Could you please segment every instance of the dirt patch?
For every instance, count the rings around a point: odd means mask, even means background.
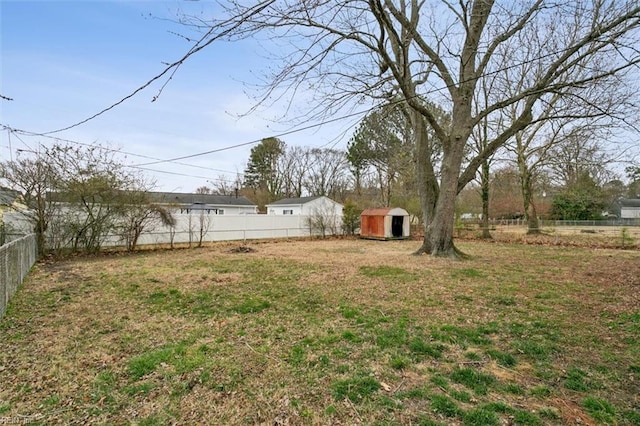
[[[251,247],[245,245],[241,245],[241,246],[234,247],[227,251],[230,253],[255,253],[257,250]]]

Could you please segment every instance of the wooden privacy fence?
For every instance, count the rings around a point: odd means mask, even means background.
[[[37,243],[35,234],[31,234],[10,242],[0,247],[0,319],[5,314],[9,300],[13,296],[35,262],[37,258]]]

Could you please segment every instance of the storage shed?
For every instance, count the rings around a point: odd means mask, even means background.
[[[361,214],[361,227],[360,234],[361,238],[380,239],[401,239],[410,237],[410,216],[408,212],[401,208],[375,208],[364,210]]]

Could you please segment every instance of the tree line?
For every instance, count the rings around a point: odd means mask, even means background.
[[[323,117],[366,102],[398,105],[409,122],[415,143],[412,157],[416,166],[416,184],[424,227],[423,243],[416,253],[455,257],[463,256],[452,242],[457,195],[483,171],[487,180],[491,164],[503,148],[515,138],[525,150],[541,125],[545,135],[580,133],[581,123],[599,130],[637,116],[637,65],[640,61],[640,6],[635,0],[553,2],[538,0],[505,3],[491,0],[424,2],[413,0],[352,0],[297,2],[285,0],[262,0],[248,5],[234,1],[225,2],[224,12],[204,21],[196,16],[180,16],[186,31],[206,32],[193,49],[212,48],[219,39],[234,41],[251,37],[272,40],[273,67],[265,67],[262,89],[257,92],[256,105],[267,108],[282,99],[290,105],[299,96],[305,100],[304,120]],[[530,186],[524,170],[520,171],[526,192]],[[526,213],[531,218],[537,217],[530,202]],[[441,115],[431,107],[436,103],[447,112]]]
[[[198,16],[179,16],[189,39],[198,40],[179,64],[192,54],[203,54],[218,43],[254,37],[274,43],[264,43],[275,63],[267,68],[253,110],[283,101],[290,105],[301,95],[306,107],[299,118],[307,121],[336,115],[356,105],[371,104],[381,108],[368,116],[369,123],[351,140],[348,153],[326,148],[303,148],[296,154],[281,141],[271,140],[254,148],[242,184],[262,205],[272,197],[307,192],[337,198],[347,193],[344,176],[353,171],[352,191],[357,195],[370,186],[379,189],[379,203],[389,203],[404,190],[414,195],[424,229],[423,243],[416,253],[454,257],[464,256],[452,242],[458,196],[478,179],[482,202],[483,218],[489,218],[490,184],[505,161],[511,161],[518,176],[523,208],[530,230],[535,232],[538,216],[536,200],[541,189],[550,188],[557,212],[576,212],[587,196],[608,181],[600,176],[608,159],[600,156],[603,141],[609,141],[619,129],[637,129],[640,50],[640,6],[636,0],[578,0],[570,2],[531,0],[507,3],[489,0],[427,2],[414,0],[321,0],[317,1],[261,0],[250,3],[229,1],[208,20]],[[564,201],[558,192],[557,177],[565,175]],[[381,137],[366,132],[379,124]],[[628,174],[635,180],[634,168]]]
[[[420,221],[424,220],[418,187],[419,169],[416,165],[417,138],[411,120],[400,103],[392,103],[373,110],[362,119],[344,149],[290,146],[278,138],[266,138],[252,148],[243,177],[232,183],[221,179],[212,187],[199,187],[196,192],[230,195],[240,192],[264,209],[265,205],[278,199],[325,195],[345,205],[343,230],[351,234],[357,229],[360,212],[365,208],[391,206],[404,208]],[[456,202],[456,217],[469,212],[482,219],[484,235],[489,236],[488,218],[518,218],[527,220],[530,232],[539,232],[539,217],[570,220],[586,220],[601,219],[606,211],[616,214],[615,201],[621,198],[640,198],[640,166],[627,166],[625,183],[611,168],[617,161],[603,149],[608,140],[598,130],[581,124],[580,131],[560,132],[549,122],[513,136],[478,172],[475,179],[460,192]],[[40,253],[69,247],[75,251],[98,252],[107,236],[116,235],[129,249],[134,251],[141,233],[161,223],[171,228],[176,223],[169,210],[153,201],[148,194],[155,185],[140,172],[128,168],[118,158],[117,151],[99,146],[76,146],[56,144],[39,152],[19,153],[17,159],[0,163],[0,176],[8,186],[21,192],[29,210],[24,212],[37,234]],[[444,150],[435,134],[425,125],[430,141],[431,162],[440,168]],[[199,224],[189,222],[199,246],[208,227],[201,217]],[[446,121],[446,111],[433,103],[430,107]]]
[[[482,228],[487,237],[489,219],[525,219],[531,234],[539,232],[538,220],[542,218],[564,220],[596,220],[619,214],[615,203],[619,198],[640,198],[640,174],[638,166],[628,166],[624,177],[613,169],[620,164],[619,158],[606,152],[611,124],[605,130],[596,125],[588,125],[582,120],[571,123],[566,119],[559,123],[549,119],[526,131],[518,132],[479,169],[474,179],[461,191],[456,201],[456,218],[465,213],[471,213],[485,224]],[[410,120],[399,104],[392,103],[371,111],[358,125],[344,150],[328,148],[290,147],[278,138],[266,138],[252,149],[244,173],[244,179],[238,179],[232,189],[224,179],[212,188],[200,188],[201,191],[228,194],[238,190],[264,209],[264,205],[282,198],[325,195],[358,210],[371,207],[402,207],[422,221],[415,160],[416,140]],[[443,152],[437,136],[431,132],[431,162],[440,168]],[[446,111],[432,104],[432,109],[446,120]]]

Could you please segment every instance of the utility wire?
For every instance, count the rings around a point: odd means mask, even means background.
[[[270,137],[278,138],[316,128],[321,126],[353,117],[367,114],[380,106],[380,105],[368,109],[359,111],[342,116],[326,120],[321,122],[298,128],[297,128],[271,136]],[[260,143],[264,138],[261,138],[247,142],[216,149],[169,159],[146,163],[138,164],[135,166],[144,166],[169,162],[173,162],[180,160],[197,157],[210,154],[228,150],[244,146]]]
[[[63,142],[79,145],[91,147],[95,146],[95,144],[87,143],[78,141],[44,134],[25,130],[16,128],[0,123],[0,126],[7,130],[15,136],[21,134],[26,136],[41,137]],[[160,158],[121,150],[104,146],[99,146],[105,151],[118,153],[141,158],[163,162],[165,161]],[[238,174],[238,172],[213,168],[186,163],[176,162],[174,164],[218,172],[232,174]]]
[[[203,179],[211,181],[222,181],[230,183],[235,183],[237,179],[194,175],[142,167],[135,165],[129,165],[123,164],[124,167],[137,169],[159,173],[166,174],[188,177]],[[5,129],[23,144],[29,150],[23,150],[19,149],[16,151],[24,151],[38,154],[37,152],[20,137],[19,134],[25,134],[30,135],[32,132],[12,128],[3,124],[3,129]],[[88,144],[68,139],[61,139],[56,137],[44,136],[53,139],[79,145],[92,147],[97,145]],[[201,167],[208,170],[217,171],[238,175],[242,175],[243,173],[204,167]],[[116,149],[100,146],[100,149],[111,152],[121,153],[123,152]],[[179,163],[177,162],[173,164],[180,164],[193,167],[199,167],[201,166],[192,165],[185,163]],[[154,159],[152,157],[129,153],[129,155],[132,155]]]
[[[250,9],[242,16],[238,16],[222,22],[215,27],[211,27],[180,59],[166,66],[164,70],[123,98],[98,112],[87,118],[65,127],[47,132],[39,133],[42,136],[62,132],[79,126],[98,117],[120,105],[136,95],[148,87],[171,71],[171,73],[159,90],[158,94],[152,98],[152,102],[158,99],[164,89],[173,77],[179,68],[189,57],[210,45],[214,42],[230,34],[236,29],[241,26],[244,21],[257,14],[272,4],[276,0],[267,0],[262,2]],[[503,67],[498,70],[492,71],[479,77],[484,77],[499,73],[504,71],[567,52],[575,48],[575,46],[571,46],[529,59],[513,65]],[[207,40],[214,32],[215,29],[232,23],[230,27]],[[448,89],[448,85],[439,88],[435,88],[426,94],[438,92]],[[467,81],[461,80],[459,85]]]
[[[79,126],[94,119],[118,106],[148,87],[171,71],[171,73],[159,90],[158,94],[152,98],[152,103],[158,98],[166,86],[173,77],[179,68],[188,58],[211,44],[215,41],[227,36],[240,26],[246,20],[257,14],[272,4],[275,0],[262,1],[262,2],[248,10],[243,16],[238,16],[220,23],[217,27],[222,27],[231,24],[229,28],[217,34],[213,34],[216,27],[212,27],[178,60],[166,66],[164,70],[136,89],[131,93],[113,104],[85,119],[63,128],[58,129],[42,133],[41,135],[48,135],[68,130]],[[206,39],[211,36],[209,40]]]
[[[193,175],[176,172],[154,169],[143,167],[132,165],[125,165],[124,167],[132,168],[159,173],[187,177],[196,178],[208,180],[214,180],[223,181],[231,183],[235,183],[235,180],[226,179],[218,178],[214,178],[203,176]]]
[[[237,21],[237,17],[221,23],[218,27],[231,23],[230,27],[220,33],[215,34],[210,40],[204,41],[215,32],[213,27],[195,43],[183,57],[167,66],[163,71],[122,99],[88,118],[63,128],[43,133],[26,132],[34,136],[42,136],[64,141],[71,141],[50,136],[51,134],[65,131],[83,124],[99,116],[121,104],[149,86],[172,70],[172,72],[152,101],[155,101],[169,82],[179,67],[191,56],[214,42],[228,35],[240,26],[243,21]],[[163,160],[143,155],[118,151],[130,155],[150,159],[155,161],[137,164],[132,166],[142,166],[166,163],[173,163],[193,167],[210,169],[205,167],[176,162],[180,160],[197,157],[240,147],[260,143],[261,139],[207,151]],[[390,103],[386,101],[364,111],[360,111],[311,125],[278,134],[272,137],[280,137],[317,127],[344,119],[368,113],[385,104],[403,103],[407,99],[401,99]],[[565,48],[542,55],[483,74],[483,76],[488,76],[563,53],[575,47]],[[245,18],[249,18],[267,8],[275,0],[268,0],[260,3],[248,11]],[[416,96],[422,97],[446,90],[449,86],[433,87],[433,89]],[[78,142],[72,141],[83,145],[89,145]],[[227,173],[237,173],[235,172],[223,171]],[[5,128],[10,127],[3,124]]]
[[[235,183],[237,181],[234,179],[228,179],[220,177],[214,178],[215,177],[194,175],[182,173],[163,170],[154,169],[132,165],[123,165],[123,167],[132,168],[147,171],[158,173],[180,176],[195,178],[204,179],[210,181],[218,181],[231,183]],[[27,152],[38,153],[33,150],[18,136],[14,132],[14,136],[19,140],[26,146],[30,148]],[[23,150],[18,149],[19,152]]]
[[[30,145],[29,145],[21,138],[14,132],[12,132],[10,128],[7,128],[9,136],[11,134],[12,134],[25,146],[31,151],[33,151],[33,150]]]

